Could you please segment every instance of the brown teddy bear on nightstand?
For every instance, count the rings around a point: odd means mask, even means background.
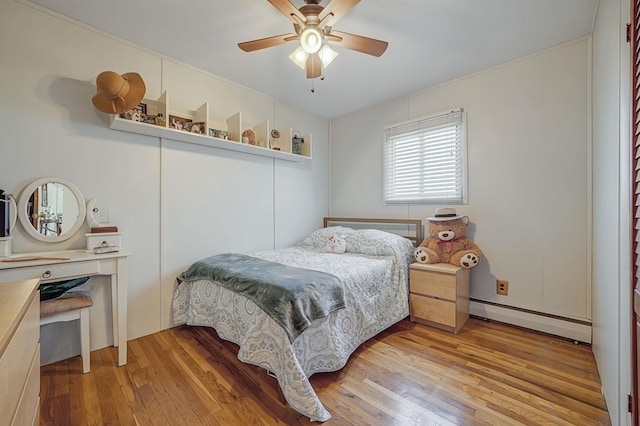
[[[476,244],[465,236],[469,220],[467,216],[457,216],[454,208],[437,208],[434,217],[427,218],[429,235],[414,251],[414,257],[417,262],[429,264],[438,263],[448,263],[468,269],[476,267],[482,259],[482,252]]]

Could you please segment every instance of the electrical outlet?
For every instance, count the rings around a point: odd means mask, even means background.
[[[509,283],[505,280],[497,280],[496,289],[496,293],[500,295],[508,296]]]

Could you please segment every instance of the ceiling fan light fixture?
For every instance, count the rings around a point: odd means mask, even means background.
[[[300,45],[306,53],[311,54],[318,52],[322,46],[323,42],[323,37],[321,32],[317,28],[313,27],[308,27],[300,34]]]
[[[296,50],[289,55],[289,58],[299,67],[303,70],[305,69],[306,62],[308,57],[308,54],[300,45]]]
[[[332,61],[338,56],[338,52],[332,49],[326,44],[324,44],[320,50],[319,53],[320,58],[324,68],[327,68]]]

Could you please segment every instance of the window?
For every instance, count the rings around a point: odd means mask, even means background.
[[[467,202],[465,117],[462,108],[442,114],[385,127],[384,160],[384,203],[463,204]]]

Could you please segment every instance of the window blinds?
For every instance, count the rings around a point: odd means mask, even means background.
[[[466,142],[464,124],[464,113],[462,108],[442,114],[398,124],[385,128],[384,158],[384,202],[389,203],[434,203],[461,204],[466,203]]]

